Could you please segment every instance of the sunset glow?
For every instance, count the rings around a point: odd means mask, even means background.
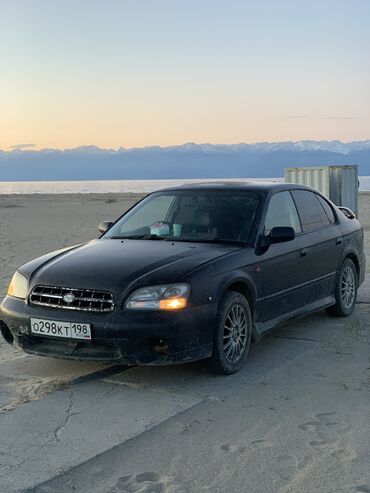
[[[341,1],[336,0],[301,2],[291,0],[271,1],[174,1],[166,0],[108,1],[0,0],[0,54],[3,68],[0,85],[0,149],[8,150],[15,146],[26,144],[33,148],[67,148],[93,144],[104,148],[137,147],[156,145],[166,146],[188,142],[228,143],[311,139],[348,141],[370,138],[370,29],[370,2],[365,0]]]

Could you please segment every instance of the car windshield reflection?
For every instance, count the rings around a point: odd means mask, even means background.
[[[252,191],[215,191],[203,190],[189,191],[174,191],[154,193],[139,203],[112,226],[103,238],[120,239],[160,240],[192,242],[211,242],[247,243],[250,238],[260,202],[260,194]]]

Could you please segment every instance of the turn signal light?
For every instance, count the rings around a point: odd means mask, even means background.
[[[26,298],[28,294],[28,282],[26,278],[17,271],[13,276],[8,288],[7,294],[10,296],[22,299],[26,299]]]
[[[11,296],[14,296],[15,292],[15,283],[14,279],[12,279],[8,287],[7,294]]]
[[[187,299],[183,297],[179,297],[181,298],[177,298],[161,299],[159,303],[160,309],[167,310],[176,310],[185,308],[187,303]]]

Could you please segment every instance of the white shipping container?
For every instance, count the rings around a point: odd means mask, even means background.
[[[330,199],[334,203],[338,206],[349,207],[356,215],[358,212],[358,165],[339,165],[337,166],[303,167],[291,168],[285,168],[285,182],[306,185],[314,188]]]

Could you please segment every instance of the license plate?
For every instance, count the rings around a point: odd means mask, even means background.
[[[91,340],[91,329],[90,324],[50,320],[31,318],[31,333],[37,335],[42,336],[83,340]]]

